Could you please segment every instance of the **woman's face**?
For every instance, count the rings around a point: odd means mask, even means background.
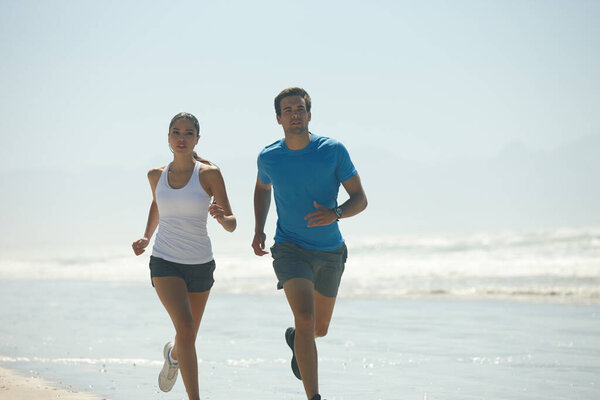
[[[183,153],[192,152],[199,140],[199,136],[192,121],[182,118],[175,121],[171,127],[168,135],[170,147],[174,153]]]

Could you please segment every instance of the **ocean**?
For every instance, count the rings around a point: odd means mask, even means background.
[[[443,296],[462,298],[517,298],[535,301],[558,301],[595,302],[600,300],[600,228],[588,228],[464,235],[359,237],[345,237],[350,252],[340,294],[346,297],[371,298],[393,298]],[[147,272],[148,252],[140,257],[133,257],[128,242],[116,246],[27,248],[4,248],[0,263],[0,279],[50,279],[147,284],[149,278]],[[264,295],[271,294],[274,283],[269,255],[262,258],[254,256],[247,241],[212,240],[217,266],[215,291],[222,293]]]
[[[600,228],[520,232],[498,232],[490,234],[365,237],[346,237],[349,255],[329,335],[318,340],[322,394],[326,400],[469,399],[600,399]],[[146,255],[134,257],[127,242],[118,246],[5,248],[0,263],[0,365],[55,380],[60,386],[95,393],[113,400],[162,399],[186,399],[181,381],[170,393],[159,392],[156,377],[162,365],[162,346],[175,332],[150,283]],[[289,370],[289,351],[282,335],[293,320],[282,292],[277,291],[269,257],[254,257],[248,243],[215,240],[216,280],[197,341],[202,399],[304,399],[302,387]]]

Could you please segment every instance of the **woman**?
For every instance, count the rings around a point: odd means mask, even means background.
[[[173,387],[180,369],[189,400],[199,400],[198,367],[195,346],[195,341],[203,313],[214,281],[213,274],[215,268],[210,241],[206,229],[207,215],[211,215],[226,231],[233,232],[236,227],[236,219],[231,210],[222,176],[218,167],[196,155],[194,149],[200,138],[198,121],[191,113],[179,113],[171,120],[168,137],[169,145],[173,154],[173,160],[169,165],[150,170],[148,174],[153,197],[144,236],[131,244],[136,255],[143,253],[158,225],[158,231],[150,259],[150,267],[152,283],[176,330],[175,342],[168,342],[162,351],[165,361],[159,376],[159,388],[167,393]]]

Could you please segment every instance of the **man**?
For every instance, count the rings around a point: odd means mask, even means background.
[[[264,148],[258,158],[258,175],[255,188],[254,202],[255,212],[255,233],[252,246],[256,255],[261,256],[266,255],[264,226],[270,206],[271,190],[273,186],[278,219],[274,245],[271,249],[274,270],[278,279],[278,289],[283,289],[294,316],[295,327],[286,330],[285,339],[293,351],[292,371],[302,381],[309,400],[321,400],[318,388],[316,337],[325,337],[330,323],[347,254],[346,246],[339,230],[337,221],[356,215],[366,208],[367,201],[360,179],[345,147],[334,139],[315,135],[308,130],[308,124],[311,119],[311,98],[304,89],[295,87],[283,90],[275,99],[276,117],[284,132],[284,138]],[[337,201],[340,182],[350,197],[346,202],[338,206]]]

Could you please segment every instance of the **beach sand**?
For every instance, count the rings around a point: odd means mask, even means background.
[[[34,374],[27,375],[3,368],[0,368],[0,400],[52,400],[56,399],[69,400],[106,400],[105,398],[86,393],[63,389],[59,389],[56,384],[50,382]]]

